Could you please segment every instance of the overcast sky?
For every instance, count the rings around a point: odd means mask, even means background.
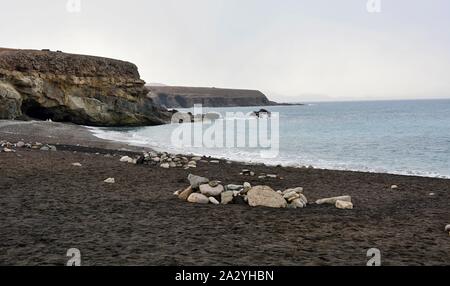
[[[287,100],[435,98],[450,97],[450,0],[381,0],[381,13],[368,13],[366,0],[134,0],[121,1],[103,0],[81,0],[81,11],[76,12],[76,4],[67,10],[67,2],[76,0],[0,0],[0,47],[62,50],[66,52],[104,56],[130,61],[138,65],[143,80],[173,85],[206,86],[260,89],[273,99]]]

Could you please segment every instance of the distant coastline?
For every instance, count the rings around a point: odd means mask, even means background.
[[[201,104],[205,107],[235,107],[262,106],[301,105],[303,104],[285,103],[280,103],[269,100],[267,96],[260,91],[256,90],[218,88],[212,87],[196,87],[176,86],[154,85],[148,85],[146,86],[149,91],[149,96],[155,103],[167,108],[190,108],[197,104]]]

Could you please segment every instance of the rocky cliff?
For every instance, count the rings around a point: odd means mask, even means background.
[[[275,105],[276,103],[269,101],[265,95],[259,91],[255,90],[224,89],[216,88],[184,87],[166,86],[146,86],[150,91],[149,96],[157,103],[168,108],[189,108],[194,106],[194,104],[201,104],[206,107],[224,107],[247,106],[260,106]]]
[[[134,64],[122,61],[98,57],[78,55],[47,51],[0,49],[0,119],[21,119],[32,118],[45,120],[50,119],[54,121],[72,122],[78,124],[98,126],[133,126],[162,124],[170,121],[170,113],[156,104],[148,97],[145,82],[141,80],[137,68]]]

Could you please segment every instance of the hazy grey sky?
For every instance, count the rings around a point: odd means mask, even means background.
[[[0,46],[16,48],[47,48],[75,53],[98,55],[131,61],[137,65],[144,80],[174,85],[207,86],[260,89],[274,99],[298,99],[401,98],[425,98],[450,97],[450,0],[381,0],[381,13],[369,13],[366,7],[368,0],[139,0],[116,1],[106,0],[81,0],[81,12],[70,13],[66,8],[67,0],[0,0]]]

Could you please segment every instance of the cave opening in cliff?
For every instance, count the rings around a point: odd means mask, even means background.
[[[22,109],[22,114],[26,115],[28,117],[39,120],[49,120],[47,119],[55,120],[55,113],[50,109],[43,107],[37,102],[33,100],[24,100],[22,104],[21,111]]]

